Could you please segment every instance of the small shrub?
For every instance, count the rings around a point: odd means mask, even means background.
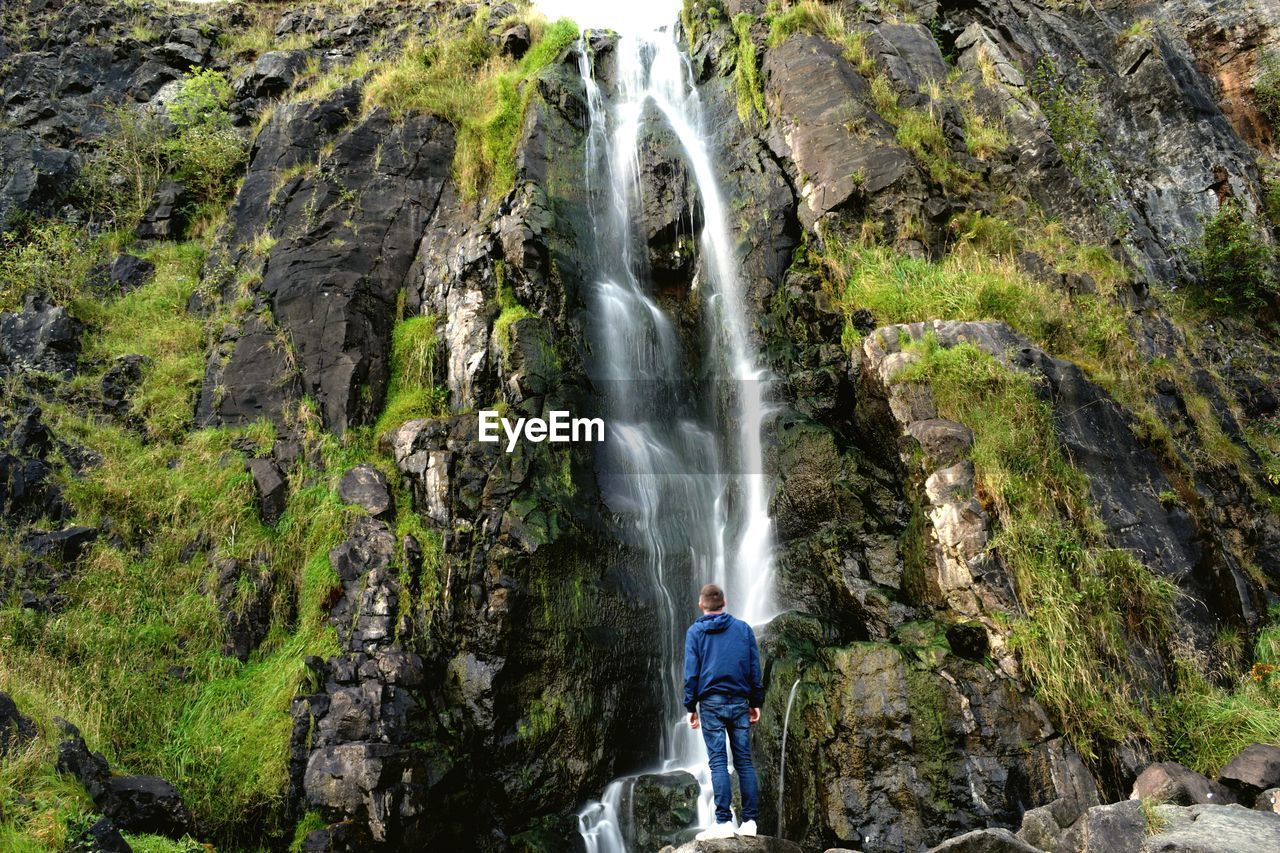
[[[1260,239],[1255,222],[1246,216],[1235,200],[1227,200],[1206,224],[1200,244],[1193,249],[1191,256],[1198,270],[1193,289],[1199,301],[1206,306],[1226,311],[1257,310],[1275,297],[1276,285],[1272,268],[1273,254],[1269,245]]]
[[[152,111],[121,105],[106,108],[108,128],[96,141],[96,147],[81,173],[80,179],[90,209],[102,215],[101,220],[117,228],[132,230],[145,211],[167,169],[167,131],[164,121]]]
[[[1273,50],[1264,50],[1259,58],[1254,93],[1258,108],[1273,124],[1280,121],[1280,52]]]
[[[177,134],[168,142],[167,150],[178,178],[193,192],[200,203],[213,202],[225,197],[248,154],[245,142],[233,128],[228,110],[232,97],[231,88],[223,75],[210,69],[194,72],[185,79],[178,93],[168,106],[168,114]]]
[[[31,293],[44,293],[56,302],[64,303],[74,296],[93,259],[82,230],[69,224],[52,221],[26,223],[0,236],[0,311],[12,311],[19,308],[25,296]]]

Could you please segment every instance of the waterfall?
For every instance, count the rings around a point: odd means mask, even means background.
[[[711,786],[700,734],[688,727],[682,705],[684,632],[696,614],[697,591],[704,582],[717,582],[725,588],[731,613],[758,626],[774,615],[773,537],[762,457],[762,430],[767,414],[767,378],[751,341],[731,224],[717,179],[691,64],[670,27],[619,36],[614,49],[615,81],[608,95],[597,82],[588,39],[578,49],[590,116],[584,180],[593,204],[589,370],[607,413],[608,437],[596,466],[605,502],[620,521],[620,533],[643,557],[643,567],[657,600],[663,671],[658,680],[665,717],[655,771],[689,770],[701,784],[698,824],[712,822]],[[647,121],[663,121],[675,137],[698,194],[702,212],[699,274],[694,286],[701,301],[706,339],[693,360],[675,325],[654,296],[649,274],[641,211],[640,142]],[[625,852],[627,815],[618,814],[631,780],[617,780],[578,816],[583,839],[589,853]],[[699,376],[690,376],[689,363],[702,364]]]

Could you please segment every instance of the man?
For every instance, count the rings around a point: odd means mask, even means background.
[[[699,605],[703,615],[690,626],[686,634],[684,703],[692,729],[701,729],[709,760],[714,794],[716,824],[697,835],[697,840],[757,835],[758,789],[750,745],[750,726],[758,722],[764,695],[759,654],[755,637],[750,625],[725,612],[725,598],[722,588],[708,583],[700,590]],[[735,830],[731,808],[732,789],[727,767],[726,738],[732,753],[742,799],[742,824]]]

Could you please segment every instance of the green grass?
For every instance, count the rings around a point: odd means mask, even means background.
[[[201,242],[163,243],[143,255],[156,266],[155,277],[144,286],[117,299],[102,301],[80,296],[73,304],[73,312],[97,331],[87,339],[83,353],[86,358],[107,363],[123,355],[138,354],[151,358],[152,364],[131,396],[131,412],[143,421],[152,438],[174,437],[190,426],[194,408],[194,395],[204,371],[203,322],[186,311],[187,302],[198,286],[205,253]]]
[[[1242,749],[1253,743],[1280,743],[1280,681],[1275,668],[1280,665],[1280,627],[1273,612],[1272,624],[1258,633],[1253,650],[1254,665],[1251,670],[1237,674],[1228,689],[1213,683],[1203,673],[1204,667],[1194,660],[1180,660],[1177,671],[1180,690],[1159,707],[1158,721],[1169,756],[1198,772],[1213,776]]]
[[[450,122],[458,132],[453,170],[466,198],[486,199],[492,205],[515,185],[516,151],[526,111],[535,90],[535,77],[579,37],[578,27],[566,18],[550,24],[533,18],[534,43],[518,63],[500,55],[488,32],[487,10],[483,10],[459,33],[437,33],[429,42],[411,41],[399,56],[376,72],[364,90],[366,107],[381,106],[397,117],[412,112],[432,113]]]
[[[534,316],[529,310],[517,301],[514,293],[510,286],[503,283],[499,273],[498,301],[500,312],[493,325],[493,335],[502,357],[506,359],[510,357],[512,341],[511,336],[512,326],[519,320]]]
[[[796,33],[808,33],[821,36],[842,47],[844,56],[863,76],[870,77],[874,71],[876,65],[866,46],[866,32],[861,30],[851,31],[837,6],[820,3],[815,0],[804,0],[768,17],[770,30],[768,40],[769,47],[776,47]]]
[[[1151,644],[1164,638],[1170,626],[1176,587],[1148,571],[1133,555],[1106,546],[1104,531],[1091,506],[1086,479],[1069,464],[1056,440],[1050,406],[1039,396],[1029,376],[1013,372],[967,343],[946,350],[929,339],[915,346],[922,359],[899,375],[901,380],[926,382],[933,390],[940,415],[968,425],[974,432],[973,458],[981,498],[996,520],[991,547],[1009,571],[1025,617],[1013,620],[1011,641],[1040,701],[1053,711],[1066,734],[1084,755],[1093,757],[1100,742],[1118,742],[1130,736],[1155,738],[1150,716],[1138,700],[1144,686],[1129,662],[1128,644],[1135,637]]]
[[[756,19],[754,15],[744,12],[732,18],[732,28],[736,43],[735,50],[734,82],[739,120],[749,126],[766,123],[768,119],[759,67],[759,60],[751,32],[751,28]]]
[[[391,375],[388,387],[387,401],[374,429],[376,434],[381,435],[410,420],[443,415],[447,410],[447,396],[443,390],[434,385],[435,362],[438,345],[435,329],[437,318],[433,316],[418,316],[401,321],[394,327],[391,354]]]

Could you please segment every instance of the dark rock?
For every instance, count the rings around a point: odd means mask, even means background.
[[[86,790],[95,803],[105,800],[110,772],[106,759],[99,753],[91,752],[76,727],[64,720],[57,720],[66,737],[58,745],[57,768],[59,772],[73,776]]]
[[[268,634],[271,626],[273,597],[275,590],[274,577],[269,567],[261,563],[245,565],[234,559],[222,559],[216,565],[217,576],[216,599],[223,618],[226,633],[222,649],[223,654],[231,655],[243,662]]]
[[[118,358],[111,368],[104,374],[101,383],[103,400],[102,405],[104,410],[118,417],[122,417],[128,414],[129,408],[128,396],[131,390],[141,382],[145,369],[151,365],[151,359],[141,355],[127,355]]]
[[[262,54],[251,69],[235,82],[235,93],[240,98],[272,98],[289,90],[306,64],[308,51],[276,51],[272,50]]]
[[[74,371],[80,350],[81,325],[63,307],[50,304],[42,295],[27,295],[20,313],[0,312],[0,376],[13,373],[36,371],[69,375]]]
[[[99,532],[98,527],[74,526],[62,530],[48,533],[35,531],[24,538],[23,545],[34,557],[55,557],[66,565],[78,561],[87,546],[97,539]]]
[[[288,499],[288,485],[278,465],[271,458],[255,458],[247,461],[247,467],[252,476],[258,500],[260,516],[265,524],[274,525],[284,512]]]
[[[807,182],[800,189],[801,205],[797,214],[807,228],[825,214],[865,195],[879,193],[898,182],[913,169],[912,157],[897,145],[894,130],[869,107],[870,91],[867,81],[844,58],[839,47],[814,35],[798,34],[766,52],[762,68],[768,93],[777,101],[783,133],[769,137],[775,152],[792,160]],[[812,85],[817,78],[827,82],[822,86]]]
[[[76,727],[66,721],[58,720],[66,736],[59,744],[57,770],[75,777],[89,794],[95,804],[113,824],[127,831],[166,835],[172,838],[179,838],[194,831],[194,824],[190,814],[176,789],[165,780],[150,776],[111,776],[108,764],[101,754],[90,752]]]
[[[697,818],[697,807],[700,790],[697,780],[686,771],[669,773],[640,775],[623,781],[623,789],[619,803],[620,829],[629,846],[635,849],[652,850],[667,844],[677,844],[689,837],[686,831]]]
[[[518,60],[526,53],[531,45],[531,34],[527,24],[522,22],[509,27],[499,35],[499,41],[502,52]]]
[[[1184,806],[1199,804],[1214,804],[1223,805],[1236,802],[1236,795],[1229,789],[1177,763],[1164,762],[1151,765],[1144,770],[1134,782],[1131,797]]]
[[[69,849],[75,853],[132,853],[132,848],[109,817],[100,817],[77,838],[73,840]]]
[[[255,291],[271,305],[270,321],[256,313],[240,327],[231,331],[211,355],[196,417],[201,424],[244,424],[265,416],[284,426],[285,410],[309,393],[317,401],[325,426],[341,434],[348,426],[373,422],[383,405],[388,377],[388,354],[397,301],[418,251],[417,243],[435,210],[450,172],[454,140],[451,126],[434,116],[414,113],[398,121],[379,109],[361,117],[359,83],[338,90],[321,101],[281,106],[258,136],[242,187],[229,215],[228,262],[254,262],[249,247],[264,232],[277,239]],[[284,171],[315,162],[325,148],[324,169],[307,170],[281,183]],[[271,223],[292,223],[288,230]]]
[[[0,692],[0,759],[16,752],[36,738],[37,732],[34,722],[20,712],[12,699],[8,694]]]
[[[180,182],[167,180],[161,183],[157,189],[155,195],[136,230],[137,237],[145,239],[179,239],[184,232],[194,198]]]
[[[1043,853],[1037,848],[1032,846],[1003,828],[975,830],[944,842],[930,849],[928,853]]]
[[[1256,810],[1280,814],[1280,787],[1269,789],[1259,794],[1255,800],[1253,807]]]
[[[106,816],[122,829],[132,832],[155,834],[177,839],[194,831],[193,820],[179,793],[169,782],[154,776],[118,776],[107,779],[105,793],[100,801],[96,799]]]
[[[1217,781],[1237,792],[1244,804],[1251,804],[1256,795],[1267,789],[1280,786],[1280,746],[1256,743],[1247,747],[1238,754],[1221,770]]]
[[[88,285],[103,296],[123,295],[144,285],[154,273],[156,267],[151,262],[130,254],[121,254],[110,262],[98,265],[91,270],[88,277]]]
[[[359,505],[375,517],[385,517],[394,513],[394,499],[386,475],[374,466],[366,463],[357,466],[347,471],[340,480],[338,488],[339,497],[345,503]]]

